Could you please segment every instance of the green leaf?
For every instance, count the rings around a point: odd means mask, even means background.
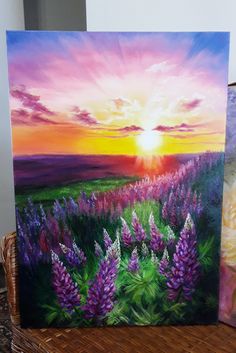
[[[154,325],[161,324],[163,320],[160,313],[159,312],[158,313],[155,305],[150,305],[146,308],[145,308],[141,306],[138,307],[138,309],[132,308],[131,310],[134,322],[137,325]]]
[[[126,316],[127,312],[128,314],[129,308],[125,300],[118,302],[114,307],[112,311],[107,315],[107,324],[110,325],[117,325],[123,323],[128,323],[129,321],[129,319],[127,315]]]
[[[208,239],[203,243],[200,243],[198,248],[199,254],[199,260],[203,268],[203,270],[208,271],[211,267],[213,264],[213,259],[214,241],[214,237],[212,237]]]

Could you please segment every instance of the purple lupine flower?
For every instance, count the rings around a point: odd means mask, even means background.
[[[141,248],[141,253],[143,257],[147,257],[149,254],[149,250],[146,244],[143,242]]]
[[[128,267],[128,271],[134,273],[138,272],[140,267],[139,262],[137,247],[136,246],[132,252],[131,256],[129,260]]]
[[[159,268],[159,260],[155,253],[154,254],[153,250],[151,250],[151,261],[154,266]]]
[[[58,256],[55,252],[51,251],[52,267],[52,284],[57,297],[57,299],[62,309],[66,310],[70,315],[75,309],[75,308],[80,306],[80,296],[79,291],[77,287],[77,284],[73,282],[71,277],[66,268],[60,260]]]
[[[106,229],[104,227],[103,232],[103,236],[105,249],[108,250],[111,245],[112,245],[112,241]]]
[[[81,263],[80,258],[79,260],[78,256],[73,249],[69,248],[63,244],[59,243],[60,246],[63,253],[64,253],[66,260],[70,266],[74,267],[79,268]]]
[[[73,240],[72,246],[75,253],[78,257],[79,260],[82,265],[84,265],[86,263],[87,259],[82,249],[78,247],[74,241]]]
[[[101,247],[97,241],[94,242],[95,250],[95,256],[100,258],[101,257],[103,256],[103,251]]]
[[[169,264],[169,255],[167,249],[168,248],[165,248],[163,254],[162,258],[159,264],[159,273],[165,276],[166,274],[167,276]]]
[[[137,241],[140,242],[144,241],[146,238],[146,234],[139,220],[135,211],[136,210],[133,210],[132,215],[132,225],[135,235]]]
[[[178,226],[177,208],[175,204],[173,203],[169,213],[169,221],[172,227],[175,228]]]
[[[167,220],[168,216],[168,213],[167,202],[164,202],[162,209],[162,218],[165,220]]]
[[[162,237],[163,237],[161,233],[159,231],[155,223],[153,213],[151,213],[149,218],[150,234],[151,238],[150,243],[150,248],[155,252],[159,252],[163,251],[165,246]]]
[[[87,201],[89,204],[89,206],[93,208],[94,206],[95,208],[95,203],[97,199],[95,193],[93,192],[89,198],[88,197]]]
[[[173,257],[173,265],[169,274],[167,283],[168,289],[168,296],[169,300],[176,300],[182,298],[186,300],[191,300],[196,287],[197,282],[200,274],[200,264],[198,260],[197,245],[196,233],[195,226],[191,217],[190,214],[188,214],[183,230],[181,231],[179,240],[176,246],[176,251]]]
[[[122,240],[125,246],[129,247],[131,246],[133,242],[133,238],[130,230],[128,226],[126,221],[121,217],[120,220],[121,218],[122,225],[121,232]]]
[[[72,214],[77,215],[79,210],[79,206],[78,205],[72,197],[69,197],[69,201],[67,203],[67,210],[69,214]]]
[[[41,203],[39,207],[40,211],[40,215],[42,220],[42,223],[46,223],[46,218],[47,220],[46,213],[45,212],[42,204]]]
[[[180,195],[180,199],[181,201],[185,199],[186,193],[185,187],[186,186],[182,185],[180,193],[179,197]]]
[[[58,220],[65,220],[65,216],[66,217],[64,208],[63,208],[58,200],[55,200],[54,204],[53,205],[53,211],[54,217]]]
[[[115,281],[117,276],[117,260],[112,257],[107,257],[100,262],[99,269],[94,279],[89,288],[88,292],[87,301],[83,308],[85,319],[91,319],[96,320],[97,324],[101,324],[106,315],[113,309],[114,303],[114,296],[116,289],[115,285]]]
[[[200,216],[203,210],[202,202],[201,197],[201,195],[198,196],[198,201],[196,211],[197,215]]]
[[[116,233],[116,238],[115,240],[109,248],[107,249],[106,254],[106,258],[111,257],[117,260],[117,267],[119,268],[121,260],[121,255],[120,240],[120,236],[118,230]]]
[[[175,249],[176,244],[176,240],[175,235],[173,231],[168,224],[167,229],[167,248],[169,252],[173,253],[173,252]]]

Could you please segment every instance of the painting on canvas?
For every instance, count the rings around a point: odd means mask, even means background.
[[[20,279],[20,306],[22,327],[57,327],[119,325],[157,325],[211,323],[218,320],[219,260],[227,89],[227,71],[229,38],[228,33],[136,33],[34,32],[8,32],[7,36],[16,203],[17,239]]]
[[[223,207],[222,228],[221,251],[221,269],[220,273],[221,275],[220,298],[220,320],[221,320],[236,327],[236,86],[231,86],[228,90],[228,99],[227,122],[226,138],[225,161],[225,177],[224,184]]]

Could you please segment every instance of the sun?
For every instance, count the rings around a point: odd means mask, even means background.
[[[161,145],[162,141],[162,137],[161,136],[158,132],[151,130],[145,130],[137,137],[137,141],[138,145],[142,150],[143,151],[147,153],[148,151],[149,153],[151,152]]]

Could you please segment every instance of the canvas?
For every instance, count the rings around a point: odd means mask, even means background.
[[[22,327],[132,325],[205,324],[216,322],[218,313],[219,261],[227,89],[228,33],[124,33],[48,32],[9,32],[7,37],[16,201],[17,231],[20,284],[20,306]]]
[[[222,231],[221,250],[221,267],[220,306],[220,320],[221,320],[236,327],[236,218],[235,220],[236,212],[236,135],[236,85],[228,88],[228,101],[227,124],[225,159],[225,173],[223,203]]]

